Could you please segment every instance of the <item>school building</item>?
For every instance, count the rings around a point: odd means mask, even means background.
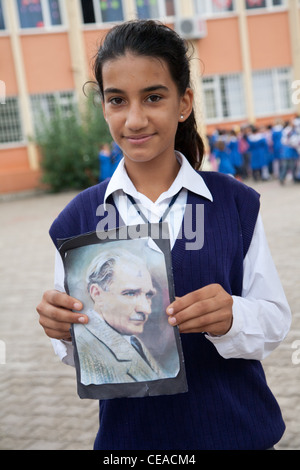
[[[112,25],[132,18],[151,18],[158,19],[173,27],[193,45],[195,58],[192,62],[193,86],[195,90],[198,121],[202,132],[208,132],[217,127],[230,127],[243,123],[272,123],[278,117],[289,118],[300,112],[299,100],[292,98],[300,94],[291,87],[300,81],[300,0],[0,0],[0,194],[36,188],[40,181],[39,153],[30,136],[34,135],[38,119],[37,109],[43,109],[44,114],[50,116],[56,101],[67,108],[71,101],[83,99],[82,86],[89,79],[91,62],[101,38]]]

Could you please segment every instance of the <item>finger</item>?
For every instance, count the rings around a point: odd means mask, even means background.
[[[56,290],[51,290],[53,291],[47,291],[44,295],[43,299],[47,302],[55,306],[59,306],[64,308],[68,310],[74,310],[78,311],[82,310],[83,306],[81,301],[79,300],[66,294],[67,293],[60,292]]]
[[[50,329],[46,328],[48,329],[44,329],[45,333],[49,338],[53,339],[71,341],[72,339],[70,334],[70,330],[69,330],[66,332],[58,332],[57,330],[53,329],[53,330],[49,328]]]
[[[171,325],[179,325],[184,322],[189,321],[194,319],[198,321],[199,325],[206,324],[209,320],[208,315],[215,313],[220,309],[218,302],[216,298],[211,298],[213,299],[208,299],[196,302],[182,309],[170,316],[168,320]]]
[[[178,298],[172,303],[168,306],[167,310],[167,314],[173,315],[195,303],[216,296],[218,291],[218,285],[212,284],[191,292],[182,297]]]
[[[73,312],[72,309],[74,308],[79,312],[83,307],[82,303],[76,299],[73,298],[64,293],[56,291],[47,291],[44,295],[41,303],[37,306],[37,310],[43,323],[43,318],[46,317],[55,321],[65,323],[88,323],[88,317],[81,313]]]
[[[230,326],[228,324],[228,317],[225,313],[220,310],[216,312],[205,315],[202,317],[197,317],[189,319],[179,324],[179,329],[181,333],[196,332],[209,333],[214,335],[225,334],[228,330]]]
[[[59,322],[49,317],[43,316],[41,316],[39,320],[40,325],[46,330],[54,330],[56,331],[60,334],[65,334],[69,331],[71,327],[71,323],[65,322]]]

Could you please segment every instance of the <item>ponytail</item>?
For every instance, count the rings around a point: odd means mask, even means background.
[[[175,142],[175,149],[181,152],[187,159],[191,165],[194,169],[199,170],[202,164],[203,159],[204,155],[204,143],[197,129],[197,125],[195,117],[195,113],[193,109],[189,117],[185,122],[179,123],[178,128],[176,135]]]

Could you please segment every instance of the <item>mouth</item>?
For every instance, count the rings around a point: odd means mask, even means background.
[[[134,145],[141,145],[147,142],[152,139],[155,134],[147,134],[143,135],[139,135],[125,136],[125,139],[130,143]]]
[[[146,320],[146,316],[145,314],[141,312],[138,312],[134,314],[130,317],[130,321],[138,323],[144,323]]]

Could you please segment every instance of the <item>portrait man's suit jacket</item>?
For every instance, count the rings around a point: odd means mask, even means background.
[[[85,385],[94,384],[140,382],[160,379],[166,376],[145,346],[142,345],[144,353],[147,359],[148,364],[138,352],[128,341],[101,318],[96,312],[91,310],[86,314],[90,317],[87,325],[76,325],[75,334],[77,350],[79,355],[80,369],[80,382]]]

